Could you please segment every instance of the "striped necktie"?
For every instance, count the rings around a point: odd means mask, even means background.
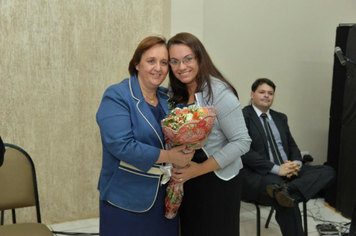
[[[267,121],[268,118],[266,114],[264,113],[260,115],[263,119],[265,129],[267,136],[268,141],[270,145],[271,150],[273,155],[274,163],[278,165],[280,165],[284,163],[281,156],[279,151],[270,126],[268,122]]]

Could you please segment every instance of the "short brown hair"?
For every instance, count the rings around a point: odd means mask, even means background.
[[[255,92],[258,87],[263,84],[266,84],[273,88],[273,89],[275,93],[276,88],[275,84],[270,80],[267,78],[258,78],[260,79],[256,79],[256,81],[252,84],[251,89],[251,91]]]
[[[131,76],[135,75],[139,72],[136,70],[136,66],[139,62],[140,64],[141,58],[143,53],[152,47],[156,45],[161,44],[166,46],[166,39],[162,36],[150,36],[145,38],[139,43],[130,61],[128,69]]]

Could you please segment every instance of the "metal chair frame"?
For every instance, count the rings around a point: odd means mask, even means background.
[[[256,208],[256,234],[257,236],[261,236],[261,219],[260,206],[268,206],[256,201],[245,201],[243,202],[254,204]],[[307,204],[304,200],[303,202],[303,223],[305,236],[308,236],[308,232],[307,215]],[[269,224],[275,209],[274,208],[273,206],[269,206],[271,207],[267,220],[265,224],[265,228],[268,228]]]
[[[32,172],[33,182],[34,186],[35,200],[36,213],[37,217],[37,222],[40,223],[41,223],[41,216],[39,200],[37,183],[36,172],[34,164],[31,157],[30,156],[26,151],[19,147],[15,145],[7,143],[4,143],[4,146],[7,147],[15,149],[19,151],[26,156],[31,166]],[[16,213],[15,209],[11,209],[12,213],[12,220],[13,224],[16,224]],[[0,225],[4,225],[4,210],[2,210],[1,213],[1,218]]]

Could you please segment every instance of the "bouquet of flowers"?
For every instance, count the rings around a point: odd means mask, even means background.
[[[173,109],[167,117],[161,121],[161,123],[166,142],[169,147],[185,144],[188,148],[200,149],[199,148],[203,147],[212,129],[216,114],[216,109],[212,107],[201,107],[197,105],[191,105],[182,109],[178,108]],[[167,192],[165,200],[166,213],[166,217],[170,219],[174,218],[182,201],[183,195],[183,185],[175,186],[176,182],[171,178],[167,187]],[[183,168],[185,167],[173,166],[179,168]]]

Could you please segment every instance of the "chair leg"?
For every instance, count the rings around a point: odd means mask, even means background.
[[[261,226],[260,228],[261,222],[260,217],[261,217],[260,213],[260,209],[257,203],[255,203],[257,218],[256,222],[256,226],[257,236],[261,236]]]
[[[304,228],[304,232],[305,236],[308,236],[308,226],[307,222],[308,224],[307,217],[307,202],[305,201],[303,201],[303,212]]]
[[[16,214],[15,209],[12,209],[12,216],[13,224],[16,224]]]
[[[356,229],[356,205],[355,203],[353,210],[351,220],[351,224],[349,228],[349,235],[355,235]]]
[[[1,225],[4,225],[4,210],[2,210],[1,213]]]
[[[268,216],[267,220],[265,224],[265,228],[268,228],[270,221],[274,212],[274,208],[275,207],[271,206],[271,209]]]

